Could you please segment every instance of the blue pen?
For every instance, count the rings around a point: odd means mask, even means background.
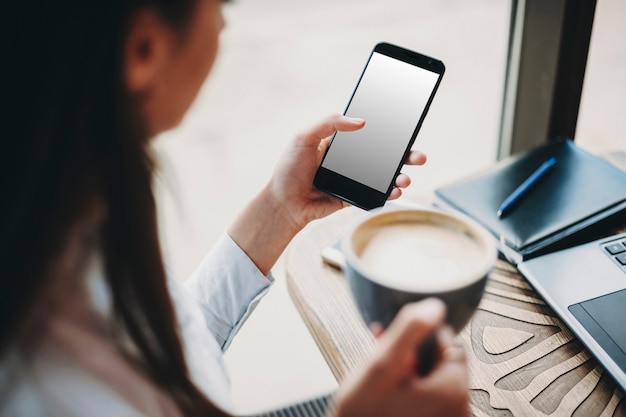
[[[501,218],[528,192],[528,190],[534,186],[556,163],[556,157],[552,157],[547,160],[507,197],[500,206],[497,212],[497,216]]]

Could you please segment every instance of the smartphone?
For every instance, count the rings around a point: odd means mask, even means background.
[[[362,129],[352,132],[336,132],[314,177],[314,184],[318,189],[358,207],[368,210],[381,206],[385,203],[422,124],[445,71],[445,66],[441,61],[388,43],[379,43],[373,49],[345,111],[346,116],[365,119],[366,123]]]

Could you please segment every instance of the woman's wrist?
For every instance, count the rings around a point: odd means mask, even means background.
[[[270,187],[266,186],[242,211],[228,230],[230,236],[250,258],[263,274],[268,274],[278,258],[295,235],[303,228],[291,215],[283,203],[272,192]]]
[[[286,202],[284,198],[280,196],[280,192],[276,192],[275,186],[270,181],[261,191],[258,197],[263,201],[263,205],[271,210],[272,215],[275,219],[276,224],[281,226],[288,233],[293,237],[304,228],[309,221],[299,218],[302,214],[290,208],[288,202]]]

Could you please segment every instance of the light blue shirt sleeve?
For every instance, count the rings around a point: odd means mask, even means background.
[[[223,351],[227,349],[233,338],[274,281],[271,273],[266,276],[262,274],[245,252],[225,233],[215,246],[205,257],[189,279],[184,284],[198,302],[205,319],[208,328],[214,336]]]

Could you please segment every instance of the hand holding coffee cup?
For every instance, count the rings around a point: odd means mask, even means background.
[[[395,210],[374,215],[358,223],[344,239],[342,245],[346,263],[344,271],[357,306],[367,325],[379,324],[386,328],[405,304],[432,297],[442,300],[447,307],[446,322],[457,333],[467,324],[478,305],[483,294],[488,274],[496,260],[497,250],[492,236],[483,228],[469,219],[433,210]],[[437,349],[436,340],[432,338],[419,349],[418,372],[426,374],[435,361]]]

